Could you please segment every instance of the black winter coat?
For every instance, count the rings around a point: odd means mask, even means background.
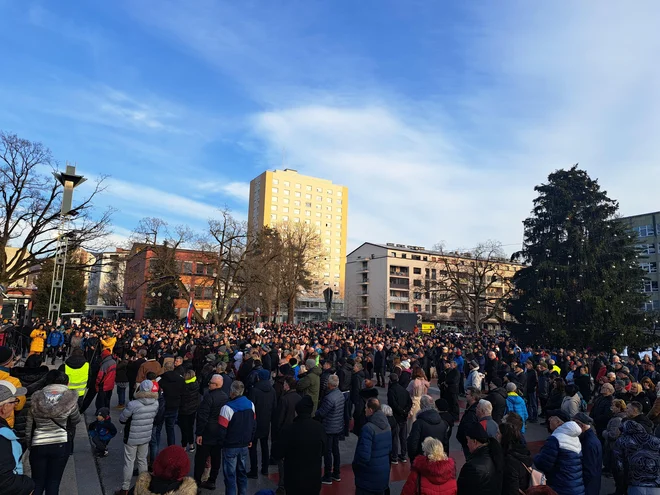
[[[182,376],[173,371],[169,371],[162,374],[158,384],[163,391],[165,402],[165,410],[178,410],[181,404],[181,400],[185,386],[185,382]]]
[[[607,424],[612,417],[611,406],[614,399],[612,395],[608,396],[604,396],[600,395],[595,401],[590,414],[591,418],[593,418],[596,431],[599,437],[602,437],[602,433],[607,429]]]
[[[130,361],[127,365],[127,370],[126,372],[129,383],[135,383],[140,366],[147,360],[143,358],[141,358],[133,361]]]
[[[356,373],[353,373],[351,381],[350,392],[350,396],[351,402],[357,406],[357,405],[360,400],[360,392],[364,387],[365,378],[365,374],[364,369]]]
[[[272,427],[272,438],[273,442],[277,441],[282,430],[286,427],[293,423],[294,418],[296,417],[295,406],[302,398],[297,392],[296,390],[289,390],[284,392],[280,398],[274,415]]]
[[[466,463],[461,470],[457,482],[457,495],[501,495],[502,479],[498,467],[491,456],[491,441],[489,444],[479,448],[468,456]]]
[[[489,392],[485,399],[492,404],[493,408],[491,416],[494,421],[499,424],[501,423],[505,413],[506,407],[506,403],[507,393],[505,389],[500,387]]]
[[[387,403],[392,408],[394,417],[399,423],[407,420],[410,411],[412,407],[412,399],[406,389],[397,382],[390,384],[387,394]]]
[[[504,455],[504,464],[502,490],[502,495],[519,495],[521,490],[524,492],[529,487],[530,475],[525,466],[531,467],[533,461],[529,450],[521,444],[515,444],[510,447],[508,452]]]
[[[459,394],[459,383],[461,378],[459,370],[456,368],[452,369],[449,369],[446,375],[444,382],[443,392],[450,394],[457,395]]]
[[[413,424],[407,440],[408,455],[412,463],[417,455],[423,455],[422,447],[422,443],[426,438],[430,436],[442,442],[445,449],[445,453],[449,453],[449,427],[445,421],[441,417],[438,411],[434,409],[430,409],[419,412],[415,421]]]
[[[292,424],[283,429],[279,440],[272,445],[272,456],[276,459],[284,459],[284,485],[287,495],[318,495],[321,489],[321,474],[322,459],[327,440],[323,427],[319,422],[314,420],[308,415],[302,415],[295,418]]]
[[[472,423],[479,423],[476,411],[478,403],[474,403],[465,410],[463,415],[461,419],[457,430],[456,437],[460,444],[465,447],[467,445],[467,441],[465,433],[468,426]]]
[[[362,427],[366,424],[367,420],[365,408],[368,399],[378,397],[378,391],[374,386],[373,388],[361,390],[358,394],[358,400],[354,403],[355,407],[353,416],[354,418],[354,422],[353,433],[359,437]]]
[[[184,415],[188,415],[195,414],[198,409],[200,401],[199,386],[195,376],[189,381],[185,383],[184,389],[179,410],[179,414]]]
[[[216,389],[205,394],[197,410],[196,427],[195,434],[202,437],[204,445],[218,445],[219,427],[218,418],[222,407],[229,401],[229,397],[220,389]]]
[[[574,378],[574,382],[577,387],[582,395],[584,400],[588,403],[590,402],[592,394],[591,389],[591,377],[587,374],[583,374],[585,375],[580,375]]]
[[[526,393],[532,393],[537,391],[538,383],[538,376],[536,371],[532,369],[526,371]]]
[[[248,397],[255,407],[256,421],[256,430],[255,439],[264,438],[268,437],[270,429],[270,425],[274,414],[276,403],[276,397],[275,392],[269,380],[264,380],[256,383],[251,389]]]
[[[382,351],[375,351],[374,356],[374,368],[376,371],[383,370],[386,368],[386,352],[384,348]]]
[[[127,370],[128,364],[127,360],[122,360],[117,363],[116,367],[116,371],[115,382],[118,383],[125,383],[129,382]]]
[[[351,386],[352,380],[353,370],[351,366],[345,363],[338,371],[339,383],[339,390],[343,392],[351,390]]]

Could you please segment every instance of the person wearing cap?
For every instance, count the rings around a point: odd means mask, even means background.
[[[322,486],[321,468],[323,455],[326,450],[327,437],[322,424],[312,418],[313,403],[310,396],[305,396],[296,403],[295,408],[297,416],[293,422],[283,428],[272,448],[273,458],[277,460],[283,459],[283,470],[284,476],[283,485],[287,495],[318,495]]]
[[[473,360],[468,363],[470,370],[469,374],[464,383],[463,392],[469,387],[474,387],[478,389],[478,390],[482,390],[482,385],[485,375],[479,372],[479,363],[475,360]]]
[[[23,389],[21,381],[17,378],[11,375],[11,371],[16,359],[13,350],[6,346],[0,346],[0,380],[9,381],[16,389],[21,390]],[[10,411],[10,415],[6,418],[5,418],[10,428],[13,428],[15,423],[15,412],[21,411],[25,405],[26,401],[26,397],[25,394],[19,394],[18,399],[20,400],[15,404],[15,408]]]
[[[489,438],[486,432],[479,423],[471,423],[465,431],[468,453],[465,464],[461,470],[457,482],[457,495],[501,495],[502,485],[502,475],[504,464],[502,449],[496,439]]]
[[[603,458],[602,446],[593,428],[593,419],[583,412],[580,412],[573,416],[572,420],[578,424],[582,431],[579,437],[582,450],[582,457],[583,479],[585,490],[585,495],[600,495]]]
[[[96,399],[96,408],[109,407],[112,393],[115,387],[116,371],[116,362],[113,358],[111,352],[107,348],[101,352],[101,361],[99,370],[96,376],[95,386],[97,394]]]
[[[318,407],[320,387],[320,376],[322,372],[321,368],[316,363],[315,359],[308,359],[305,363],[307,370],[303,375],[299,376],[299,380],[297,386],[297,391],[303,396],[308,395],[311,397],[314,404],[314,413]]]
[[[559,410],[556,415],[550,417],[549,422],[552,432],[542,447],[540,452],[534,458],[534,465],[545,474],[549,486],[556,491],[558,495],[585,495],[582,467],[582,449],[579,437],[582,433],[580,426],[574,421],[565,422],[560,418],[566,414]]]
[[[68,378],[66,374],[57,370],[51,370],[46,376],[46,386],[32,395],[31,404],[26,423],[26,442],[30,449],[30,463],[32,470],[32,476],[35,482],[35,493],[58,493],[60,484],[71,450],[71,444],[68,439],[75,434],[75,428],[81,418],[78,408],[78,393],[68,389]]]
[[[88,425],[88,433],[90,438],[96,449],[97,456],[104,457],[108,455],[107,445],[113,437],[117,434],[117,430],[111,419],[109,408],[105,407],[97,411],[96,416],[96,420]]]
[[[187,476],[190,469],[190,462],[184,448],[177,446],[169,446],[161,451],[154,461],[152,475],[148,472],[143,472],[139,475],[135,485],[128,493],[131,495],[195,495],[199,492],[196,482],[191,477]]]
[[[13,414],[15,406],[19,403],[19,397],[26,395],[26,389],[21,387],[17,388],[13,383],[5,380],[0,380],[0,492],[4,495],[28,495],[32,493],[35,485],[32,479],[23,474],[23,465],[22,460],[23,450],[14,432],[9,425],[7,419]]]
[[[134,400],[130,401],[120,414],[119,422],[124,425],[124,456],[123,481],[121,489],[117,491],[115,495],[127,495],[130,485],[136,459],[139,473],[147,472],[148,467],[147,460],[154,419],[158,411],[158,383],[146,379],[141,382],[138,390],[134,396]]]

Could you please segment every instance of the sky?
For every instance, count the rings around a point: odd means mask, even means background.
[[[63,168],[66,161],[76,162],[78,172],[91,179],[107,175],[107,188],[95,203],[99,209],[114,206],[112,243],[124,240],[142,217],[153,216],[200,231],[226,205],[238,218],[247,218],[249,181],[265,170],[287,168],[349,186],[348,250],[366,242],[390,242],[430,247],[442,240],[448,249],[469,248],[487,239],[501,242],[509,253],[519,248],[523,236],[522,223],[532,208],[534,186],[545,181],[552,171],[579,163],[620,205],[623,216],[660,210],[660,64],[656,63],[660,47],[660,2],[641,1],[632,6],[619,2],[437,2],[408,0],[320,1],[196,1],[140,0],[48,2],[0,0],[0,129],[47,145]],[[75,191],[84,197],[93,180]]]

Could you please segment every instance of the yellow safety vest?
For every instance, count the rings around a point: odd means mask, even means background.
[[[70,368],[68,365],[65,365],[65,372],[69,378],[69,382],[68,387],[71,390],[77,390],[80,397],[81,396],[85,395],[89,374],[89,363],[85,363],[81,368],[77,369]]]

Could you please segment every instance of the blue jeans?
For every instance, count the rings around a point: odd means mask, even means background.
[[[117,388],[118,402],[119,405],[125,405],[126,401],[126,387],[120,386],[118,384]]]
[[[247,472],[248,446],[239,448],[224,448],[222,454],[223,470],[226,495],[247,495],[247,482],[248,484]]]
[[[167,442],[168,446],[175,445],[176,443],[175,434],[175,430],[174,428],[177,421],[178,415],[178,409],[173,410],[165,410],[164,420],[167,438]]]
[[[527,403],[528,415],[530,420],[538,420],[538,401],[536,391],[532,392],[527,392]]]

